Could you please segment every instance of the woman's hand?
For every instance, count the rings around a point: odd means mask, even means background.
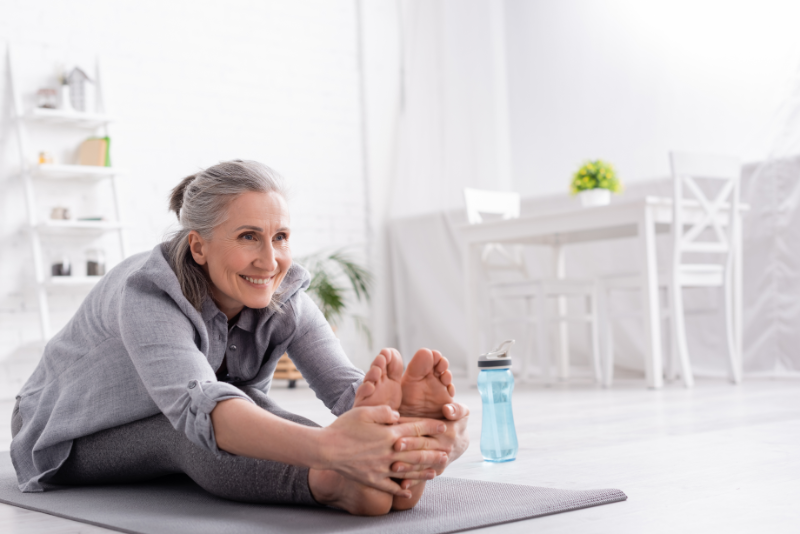
[[[447,463],[436,469],[436,474],[441,475],[445,468],[464,453],[469,445],[469,437],[467,431],[469,408],[465,405],[457,403],[451,403],[444,406],[442,410],[443,416],[452,423],[447,424],[447,430],[443,433],[435,435],[414,436],[404,437],[398,440],[394,445],[395,451],[441,451],[446,453],[448,457]],[[408,479],[404,472],[414,470],[412,466],[399,461],[392,465],[393,472],[402,474],[403,479]],[[426,419],[400,417],[398,423],[405,424],[414,422],[431,421]]]
[[[401,421],[398,413],[385,406],[354,408],[339,417],[329,426],[321,430],[318,449],[321,455],[318,465],[312,466],[319,469],[331,469],[350,479],[391,494],[410,498],[410,492],[402,488],[390,478],[399,472],[391,470],[393,464],[403,466],[402,478],[409,480],[430,480],[447,465],[448,456],[443,447],[438,449],[428,449],[409,447],[401,451],[395,446],[401,439],[429,439],[422,436],[445,436],[449,433],[446,422],[430,419],[420,419]],[[443,439],[442,443],[446,444],[453,440]]]

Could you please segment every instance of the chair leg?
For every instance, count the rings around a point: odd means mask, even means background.
[[[601,358],[602,364],[602,383],[604,387],[611,387],[613,380],[614,342],[613,327],[613,322],[610,310],[610,295],[609,290],[606,286],[601,284],[598,293],[597,305],[599,309],[599,318],[603,335],[603,345]]]
[[[537,292],[536,301],[538,313],[537,336],[537,346],[541,371],[545,382],[549,384],[552,382],[551,377],[551,359],[549,351],[549,336],[548,328],[549,324],[547,308],[547,299],[545,295],[543,284],[539,283],[537,287]]]
[[[670,316],[672,328],[672,341],[676,348],[679,356],[681,367],[681,373],[686,387],[692,387],[694,383],[685,331],[685,320],[682,297],[682,287],[675,282],[670,285],[671,294],[670,305]]]
[[[590,319],[590,330],[592,358],[595,376],[595,380],[599,385],[603,381],[600,358],[599,321],[598,300],[600,291],[596,283],[592,290],[591,296],[586,298],[589,309]]]
[[[566,381],[569,377],[570,358],[569,357],[569,325],[567,319],[568,313],[568,305],[566,297],[560,296],[556,298],[557,303],[559,320],[557,324],[558,336],[558,354],[557,358],[558,378]]]
[[[729,360],[731,371],[731,379],[734,384],[740,383],[742,379],[741,370],[742,370],[741,363],[742,356],[741,349],[736,341],[737,337],[735,311],[735,301],[731,278],[732,278],[730,266],[727,267],[723,289],[725,296],[726,337],[728,349]]]
[[[522,351],[523,355],[523,363],[521,373],[521,378],[524,380],[530,376],[534,350],[533,345],[533,331],[534,325],[531,320],[533,316],[531,297],[525,297],[524,301],[525,309],[524,335]]]
[[[677,365],[678,359],[677,346],[672,335],[663,336],[666,345],[666,349],[664,353],[666,355],[665,370],[667,380],[674,382],[677,378],[678,374]],[[665,327],[662,332],[671,332],[671,320],[669,316],[669,312],[664,314],[664,321]],[[665,292],[665,301],[666,309],[669,310],[669,302],[672,301],[668,287]]]

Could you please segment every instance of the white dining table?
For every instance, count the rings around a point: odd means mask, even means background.
[[[469,355],[475,356],[487,351],[492,347],[482,347],[480,341],[481,323],[479,315],[479,284],[484,282],[480,255],[486,243],[499,243],[548,246],[554,249],[553,277],[562,278],[566,275],[564,247],[571,244],[635,237],[641,266],[640,270],[646,385],[651,388],[663,387],[662,341],[656,249],[656,234],[670,232],[672,217],[672,198],[648,196],[630,200],[622,200],[603,206],[583,207],[510,219],[458,226],[456,230],[464,243],[465,293]],[[684,202],[684,217],[687,225],[697,221],[705,214],[699,204]],[[741,233],[733,264],[733,283],[741,287]],[[567,324],[562,322],[559,327],[559,345],[562,352],[561,362],[567,361]],[[474,366],[467,365],[470,381],[475,382],[478,369]],[[733,304],[740,309],[736,316],[741,317],[741,298]],[[740,204],[739,215],[749,207]],[[565,378],[567,370],[563,368],[558,371]],[[734,294],[741,295],[740,289]]]

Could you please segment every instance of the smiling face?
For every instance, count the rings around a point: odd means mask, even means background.
[[[211,282],[211,295],[220,310],[230,319],[246,307],[256,309],[266,307],[291,266],[292,262],[289,244],[289,214],[288,207],[283,197],[276,193],[247,192],[233,199],[227,208],[227,220],[215,227],[211,239],[205,239],[193,230],[188,237],[191,254],[196,262],[204,268]]]

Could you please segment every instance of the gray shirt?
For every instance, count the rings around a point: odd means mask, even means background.
[[[182,294],[180,286],[159,245],[151,252],[130,257],[108,272],[89,294],[68,324],[47,344],[40,363],[17,397],[23,426],[11,443],[11,455],[21,492],[35,492],[49,488],[47,481],[69,456],[73,439],[161,413],[193,442],[217,454],[226,454],[217,448],[210,414],[219,401],[234,398],[251,399],[233,384],[254,386],[268,393],[278,359],[286,351],[321,401],[337,416],[350,409],[364,374],[349,361],[321,312],[305,292],[311,278],[305,269],[294,263],[281,284],[280,310],[244,308],[236,324],[229,330],[226,317],[208,297],[199,313]],[[215,374],[225,355],[231,383],[218,381]]]

